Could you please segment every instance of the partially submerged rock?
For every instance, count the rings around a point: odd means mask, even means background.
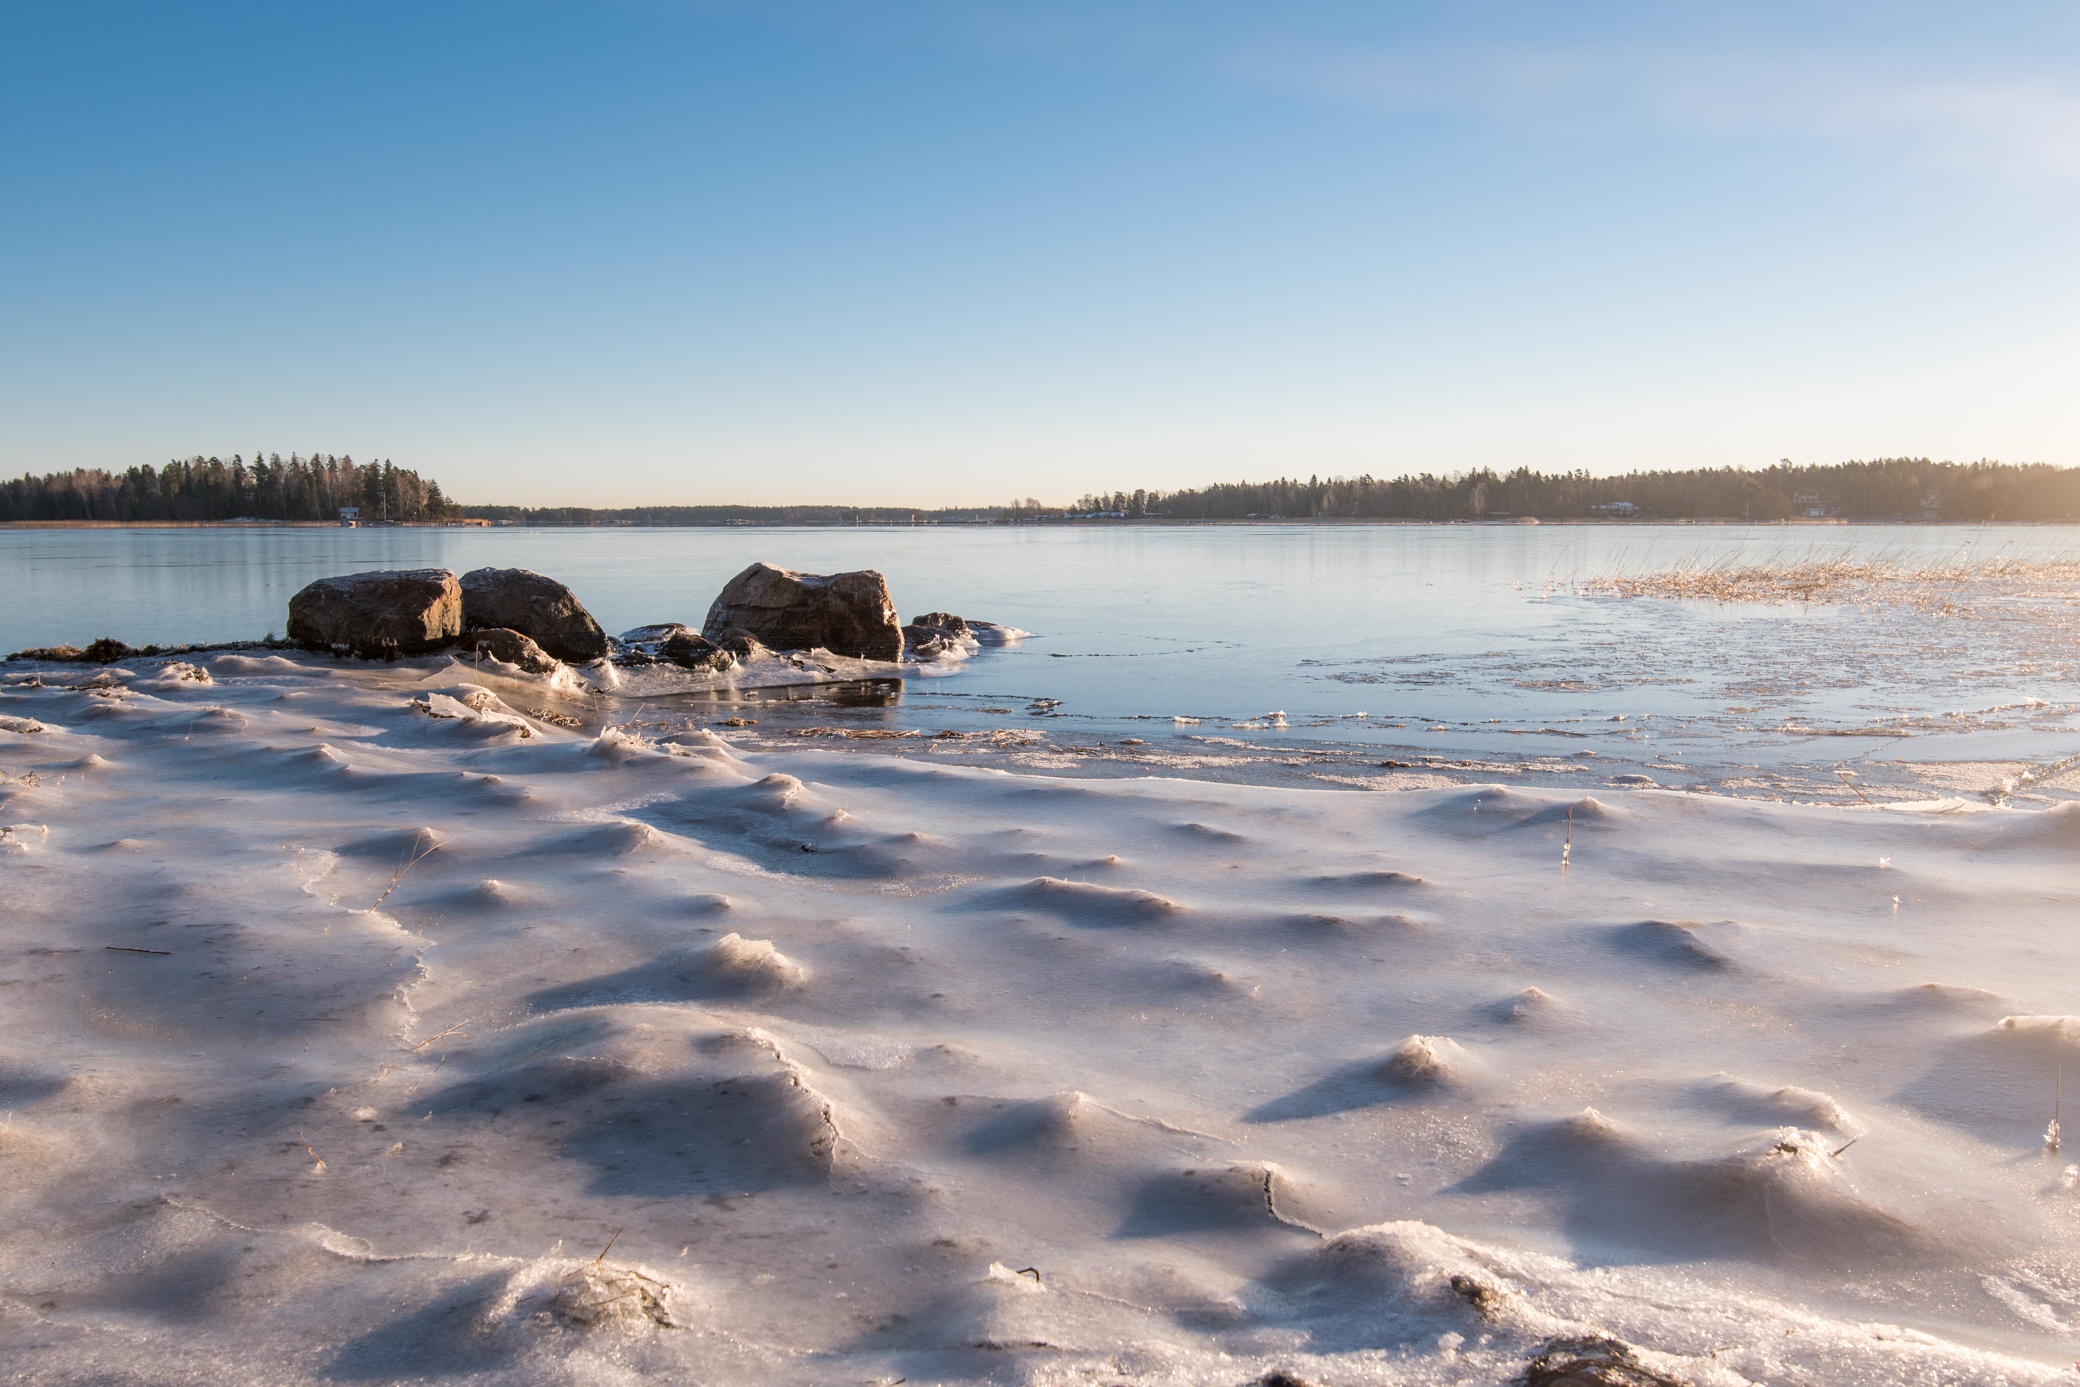
[[[616,639],[620,645],[646,645],[659,644],[678,634],[698,635],[698,630],[692,626],[676,622],[666,622],[640,626],[623,632]]]
[[[913,623],[902,628],[905,653],[919,660],[932,660],[954,658],[966,655],[971,644],[944,628]]]
[[[983,643],[1004,644],[1015,637],[1011,629],[987,622],[972,622],[953,613],[938,611],[916,616],[902,629],[906,654],[921,661],[952,660],[962,659],[976,652]]]
[[[1528,1387],[1574,1387],[1578,1384],[1595,1384],[1599,1387],[1682,1387],[1678,1379],[1656,1372],[1643,1363],[1631,1346],[1617,1340],[1600,1336],[1551,1339],[1518,1380]]]
[[[457,655],[482,654],[532,673],[551,674],[561,667],[560,662],[529,637],[517,631],[503,627],[467,632],[455,639],[449,649]]]
[[[719,673],[733,668],[738,662],[738,654],[709,640],[692,627],[679,623],[660,623],[630,629],[615,639],[614,663],[629,667],[649,666],[668,662],[696,672]]]
[[[607,635],[564,583],[523,568],[486,568],[469,571],[460,578],[464,630],[507,628],[526,636],[558,659],[575,663],[599,659],[608,653]]]
[[[770,652],[768,647],[755,637],[747,633],[739,631],[720,642],[721,648],[735,656],[740,662],[747,661]]]
[[[103,637],[95,640],[83,648],[66,645],[44,648],[29,648],[9,654],[8,659],[38,660],[55,662],[109,664],[129,657],[154,653],[160,648],[155,646],[139,650],[113,638]]]
[[[736,656],[703,636],[688,630],[683,630],[674,634],[663,643],[660,652],[664,658],[683,668],[696,671],[719,672],[728,670],[736,664]]]
[[[747,635],[775,649],[826,649],[839,656],[894,662],[903,656],[903,634],[882,574],[869,570],[827,575],[807,574],[757,562],[733,578],[713,602],[703,626],[703,636],[727,647],[732,636]]]
[[[443,569],[382,570],[324,578],[307,585],[289,599],[288,638],[311,649],[341,650],[370,659],[430,653],[462,631],[462,591],[453,570]]]
[[[962,617],[946,612],[933,612],[911,618],[910,627],[931,628],[956,636],[966,636],[970,634],[968,623]]]

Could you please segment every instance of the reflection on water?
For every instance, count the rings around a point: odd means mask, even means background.
[[[904,697],[905,685],[901,679],[877,679],[852,682],[829,686],[826,696],[830,702],[840,707],[857,708],[887,708],[896,706]]]
[[[746,688],[697,689],[666,695],[645,695],[643,703],[664,709],[685,705],[809,704],[881,708],[897,706],[904,696],[905,682],[899,677],[814,684],[799,684]]]

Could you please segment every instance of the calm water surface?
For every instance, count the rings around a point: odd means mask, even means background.
[[[698,624],[725,581],[754,560],[818,572],[879,568],[905,618],[935,608],[1022,627],[1034,638],[943,675],[911,678],[890,722],[962,728],[1002,725],[1006,710],[1103,735],[1324,741],[1541,756],[1661,738],[1660,756],[1761,764],[1790,755],[1843,757],[1899,754],[2054,761],[2079,751],[2080,665],[2073,591],[2029,593],[1966,619],[1897,607],[1720,605],[1577,596],[1571,581],[1675,565],[1842,557],[1910,563],[2080,557],[2080,527],[1288,526],[1097,529],[192,529],[0,531],[0,649],[112,636],[136,644],[233,640],[282,630],[288,596],[315,577],[370,568],[524,566],[567,581],[610,632],[668,619]]]

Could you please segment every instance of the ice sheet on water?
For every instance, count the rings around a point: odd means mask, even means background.
[[[1880,814],[1658,794],[1641,800],[1461,786],[1392,798],[1163,780],[1057,781],[805,747],[778,753],[563,728],[502,684],[424,669],[237,656],[202,661],[215,683],[122,692],[7,683],[0,715],[47,729],[0,738],[8,1041],[0,1053],[0,1339],[35,1346],[31,1379],[204,1380],[233,1358],[261,1382],[699,1380],[704,1382],[1030,1380],[1494,1382],[1597,1352],[1673,1381],[2055,1382],[2068,1373],[2080,1295],[2065,1259],[2077,1183],[2041,1139],[2080,1032],[2077,984],[2055,962],[2069,834],[2064,813]]]

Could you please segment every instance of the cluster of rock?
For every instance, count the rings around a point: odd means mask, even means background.
[[[962,618],[949,613],[933,612],[915,618],[901,629],[905,651],[920,659],[942,659],[963,651],[972,640],[969,624]]]
[[[734,577],[711,604],[701,629],[674,622],[639,627],[611,639],[564,584],[530,570],[485,568],[458,575],[447,569],[376,571],[319,579],[297,592],[289,602],[288,638],[303,648],[384,659],[446,651],[481,654],[537,673],[607,658],[625,667],[668,663],[697,672],[725,672],[770,651],[821,649],[843,657],[880,661],[953,658],[1011,638],[1008,628],[934,611],[905,626],[898,621],[883,575],[870,570],[819,576],[758,563]]]
[[[460,577],[445,568],[364,572],[319,579],[300,590],[289,600],[288,639],[303,646],[375,658],[392,658],[448,650],[480,653],[543,673],[563,662],[585,662],[608,654],[608,640],[603,630],[564,584],[525,569],[478,569]]]
[[[668,663],[699,672],[720,672],[728,670],[764,651],[767,647],[744,632],[726,637],[722,642],[713,641],[691,627],[680,623],[665,623],[635,628],[618,636],[612,660],[623,667]]]
[[[937,660],[962,658],[984,645],[1004,645],[1024,634],[996,623],[966,619],[947,612],[932,612],[915,618],[901,629],[905,653],[918,660]]]
[[[6,657],[10,660],[34,660],[69,663],[112,664],[125,658],[162,654],[177,647],[149,646],[138,648],[108,637],[101,637],[83,648],[67,645],[19,650]]]
[[[700,629],[676,621],[643,626],[611,638],[566,585],[528,569],[486,567],[459,575],[446,568],[372,571],[320,578],[290,598],[286,645],[372,659],[392,659],[442,652],[482,656],[538,674],[605,659],[627,667],[669,664],[700,673],[723,673],[772,652],[820,650],[846,658],[886,662],[961,659],[983,645],[1004,644],[1024,633],[935,611],[901,624],[881,573],[869,570],[820,576],[756,563],[732,578],[711,605]],[[104,664],[127,658],[215,647],[141,647],[103,637],[84,648],[67,645],[18,651],[10,658]]]

